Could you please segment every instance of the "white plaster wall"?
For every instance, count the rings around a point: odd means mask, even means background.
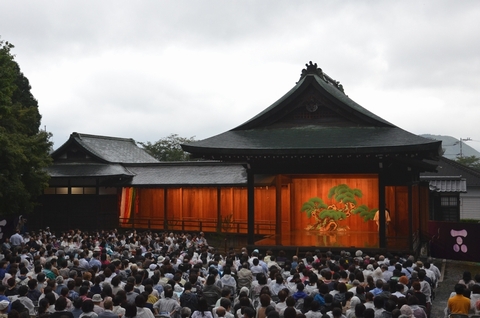
[[[468,187],[468,193],[460,193],[460,219],[478,219],[480,222],[480,187]]]

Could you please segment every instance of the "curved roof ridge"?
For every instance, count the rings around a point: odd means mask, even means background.
[[[370,122],[383,126],[398,127],[393,124],[373,113],[349,98],[345,93],[343,87],[340,82],[335,80],[322,71],[323,70],[310,62],[310,64],[306,64],[307,68],[302,70],[301,77],[294,87],[272,104],[256,115],[240,125],[230,130],[232,131],[255,128],[261,125],[262,120],[271,116],[272,114],[284,109],[289,106],[289,98],[292,101],[303,92],[305,92],[311,85],[315,86],[318,91],[323,91],[327,98],[331,99],[331,102],[344,111],[348,112],[358,118],[362,118]]]

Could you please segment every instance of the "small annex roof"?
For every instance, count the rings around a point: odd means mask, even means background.
[[[437,164],[437,172],[425,172],[420,175],[421,179],[426,181],[439,180],[447,180],[458,179],[460,178],[466,180],[466,187],[480,187],[480,171],[476,170],[452,160],[442,156],[439,160],[435,162],[430,162]]]
[[[164,162],[153,164],[137,164],[127,165],[126,168],[135,176],[129,180],[125,186],[146,187],[159,186],[163,187],[176,186],[247,186],[247,176],[245,168],[242,164],[236,163],[229,163],[209,161],[191,161],[187,162]],[[257,176],[256,181],[256,185],[271,185],[273,181],[273,176],[264,175],[266,176]]]
[[[112,164],[90,163],[55,163],[46,169],[49,174],[51,178],[66,178],[79,177],[83,178],[88,177],[108,177],[117,176],[121,177],[125,176],[127,177],[131,177],[134,175],[132,173],[120,164]]]
[[[269,157],[282,156],[321,155],[386,155],[413,154],[419,158],[439,158],[442,143],[415,135],[395,126],[364,108],[345,95],[342,85],[324,73],[317,65],[310,62],[302,72],[300,80],[290,91],[269,107],[241,125],[228,131],[210,138],[182,145],[183,150],[191,153],[193,157],[218,160],[243,160],[257,156]]]
[[[73,132],[65,143],[51,154],[55,162],[67,162],[83,160],[86,161],[91,160],[106,163],[154,163],[159,161],[150,155],[143,149],[137,146],[136,142],[132,139],[85,134]]]

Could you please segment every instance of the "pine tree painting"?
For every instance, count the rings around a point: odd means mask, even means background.
[[[357,202],[356,198],[362,198],[362,193],[360,189],[353,189],[344,183],[329,189],[328,198],[333,199],[338,203],[330,205],[326,204],[321,198],[315,197],[311,198],[302,205],[300,211],[305,213],[308,218],[314,218],[315,224],[307,226],[306,230],[318,230],[322,232],[339,231],[344,231],[350,229],[347,227],[342,227],[338,225],[338,221],[344,220],[354,214],[359,215],[365,222],[373,219],[376,209],[370,209],[365,205],[357,206]]]

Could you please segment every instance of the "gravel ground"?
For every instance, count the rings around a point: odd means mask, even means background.
[[[470,271],[473,278],[478,273],[480,273],[480,263],[465,262],[450,260],[442,260],[438,259],[433,262],[442,271],[442,277],[436,291],[436,296],[432,304],[431,318],[444,318],[444,309],[446,308],[448,299],[452,291],[454,291],[454,286],[462,277],[464,271]]]

